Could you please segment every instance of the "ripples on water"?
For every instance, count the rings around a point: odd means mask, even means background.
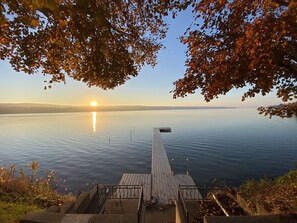
[[[293,119],[268,118],[258,115],[255,109],[229,109],[227,110],[181,110],[159,111],[83,113],[18,115],[0,115],[0,165],[15,163],[20,167],[29,164],[32,160],[36,160],[41,164],[42,171],[54,169],[66,183],[70,190],[76,191],[89,183],[118,183],[123,172],[150,173],[152,128],[159,126],[168,126],[172,128],[172,133],[161,134],[169,157],[174,159],[174,168],[176,172],[185,172],[185,159],[189,158],[189,171],[197,184],[208,184],[213,178],[224,179],[228,184],[237,185],[250,177],[271,176],[280,175],[293,168],[297,160],[297,122]]]

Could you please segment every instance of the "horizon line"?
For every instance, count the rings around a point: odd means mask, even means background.
[[[215,106],[158,106],[136,105],[121,105],[107,106],[109,105],[101,106],[80,106],[58,105],[50,104],[28,103],[0,103],[0,114],[28,114],[33,113],[31,114],[38,113],[63,113],[86,112],[92,112],[127,111],[140,111],[173,110],[195,110],[216,109],[237,109],[237,107]]]
[[[104,107],[166,107],[170,108],[170,107],[174,108],[174,107],[178,108],[199,107],[204,108],[202,107],[211,108],[217,108],[215,107],[224,108],[241,108],[241,107],[235,106],[214,105],[168,105],[153,105],[133,104],[123,104],[115,105],[117,104],[111,105],[100,105],[100,104],[96,106],[87,105],[83,105],[63,104],[47,103],[27,102],[0,102],[0,106],[3,105],[26,105],[45,106],[53,106],[80,107],[89,107],[93,108]],[[249,108],[256,108],[256,105],[255,107],[247,107]],[[246,107],[242,107],[243,108],[248,108]]]

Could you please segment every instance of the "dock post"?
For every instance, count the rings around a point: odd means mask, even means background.
[[[185,171],[188,176],[189,172],[188,169],[189,171],[188,166],[189,162],[188,158],[186,158],[185,163]]]
[[[170,163],[172,175],[174,175],[174,159],[172,158]]]

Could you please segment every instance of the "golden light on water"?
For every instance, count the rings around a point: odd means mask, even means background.
[[[92,112],[92,122],[93,132],[96,132],[97,116],[97,112],[93,111],[95,112]],[[94,107],[94,108],[99,104],[95,101],[91,101],[90,106]],[[93,109],[95,110],[97,109]]]
[[[93,107],[95,107],[99,104],[95,101],[93,101],[89,104]]]
[[[92,122],[93,132],[96,132],[97,116],[97,112],[92,112]]]

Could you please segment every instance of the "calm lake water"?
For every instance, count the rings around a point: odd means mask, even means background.
[[[166,133],[162,134],[163,139],[169,158],[173,158],[175,172],[185,172],[184,164],[187,157],[189,161],[189,171],[197,185],[209,184],[214,179],[224,180],[229,184],[236,186],[247,179],[268,176],[274,177],[296,167],[297,161],[297,119],[268,118],[257,114],[256,109],[202,109],[198,110],[139,111],[117,112],[78,113],[0,115],[0,165],[15,163],[19,167],[25,167],[33,160],[37,160],[41,166],[41,174],[46,170],[55,170],[65,186],[74,192],[96,183],[118,183],[123,172],[138,173],[149,173],[151,166],[151,155],[152,131],[153,127],[172,127],[172,133]]]

